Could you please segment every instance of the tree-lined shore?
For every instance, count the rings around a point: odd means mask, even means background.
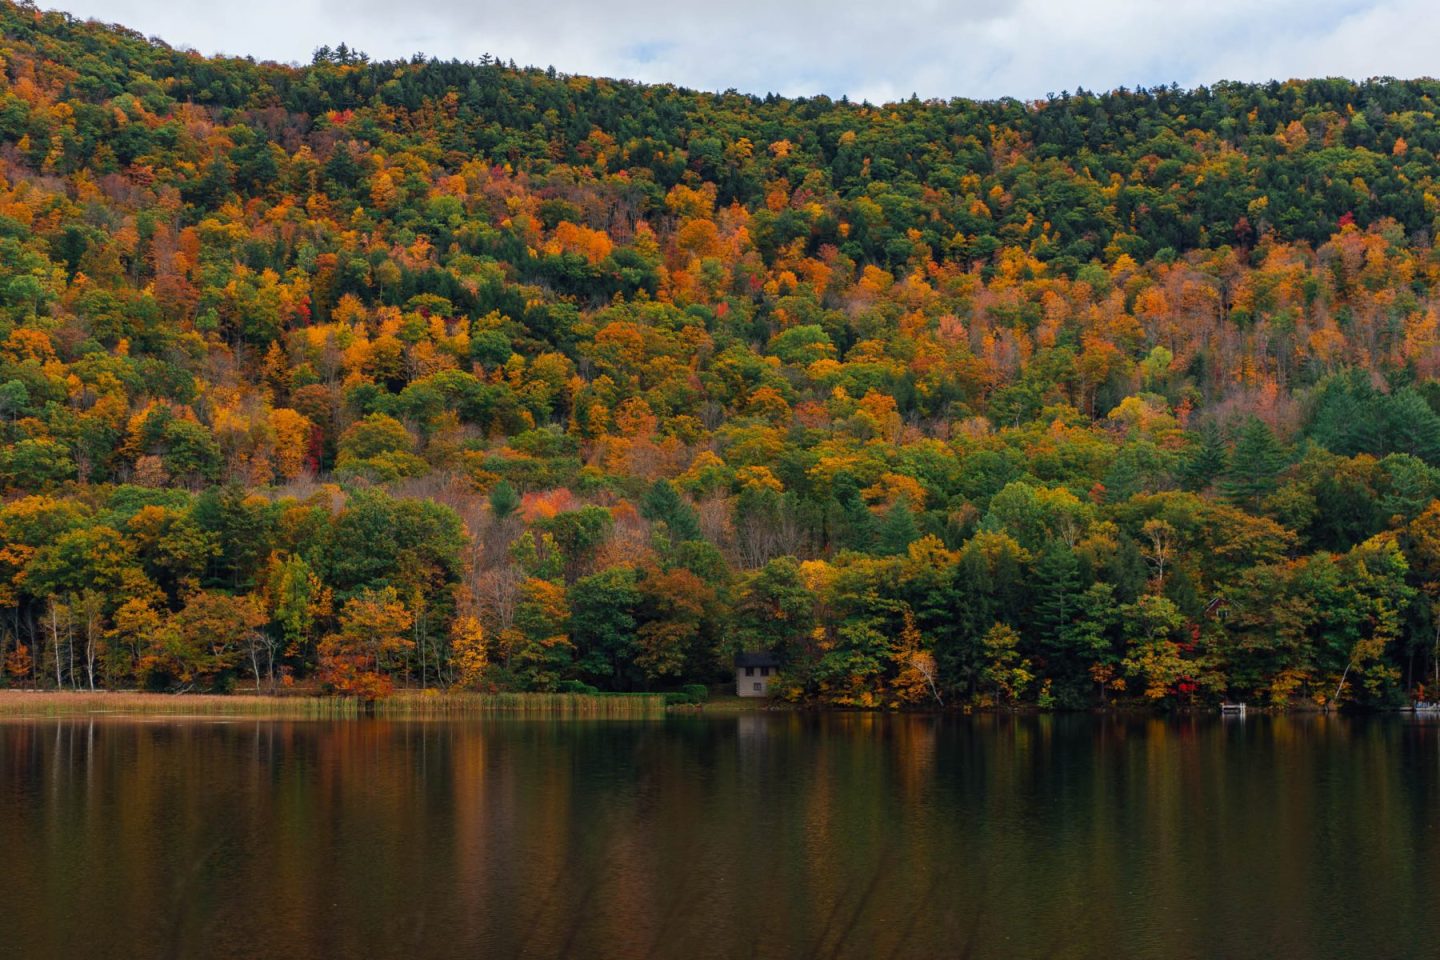
[[[1440,693],[1440,199],[1440,82],[1322,80],[1065,94],[1042,100],[861,102],[708,93],[520,67],[506,60],[375,62],[341,44],[302,67],[196,55],[124,30],[0,0],[0,683],[13,688],[261,693],[317,688],[362,703],[441,690],[483,695],[670,691],[725,681],[740,650],[778,655],[777,695],[796,702],[861,707],[1190,707],[1233,697],[1256,704],[1391,707]]]

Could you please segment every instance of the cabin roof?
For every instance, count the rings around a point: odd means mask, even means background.
[[[736,668],[751,667],[774,667],[779,665],[779,659],[771,652],[759,651],[761,652],[744,652],[736,655],[735,664]]]

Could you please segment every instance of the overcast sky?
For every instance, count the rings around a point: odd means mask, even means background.
[[[473,60],[484,52],[565,72],[674,83],[704,89],[799,95],[822,93],[880,102],[905,97],[1041,97],[1050,92],[1170,83],[1192,86],[1227,79],[1256,81],[1321,76],[1440,76],[1440,0],[666,0],[243,0],[40,0],[76,15],[123,24],[177,46],[284,61],[308,62],[315,47],[346,42],[378,59],[424,54]]]

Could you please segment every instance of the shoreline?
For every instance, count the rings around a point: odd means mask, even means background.
[[[1078,710],[959,708],[920,711],[829,707],[719,694],[701,704],[666,704],[664,694],[584,693],[480,693],[433,690],[402,690],[385,699],[370,702],[315,693],[263,694],[165,693],[132,691],[0,690],[0,720],[63,718],[88,716],[197,718],[218,717],[270,719],[451,718],[486,715],[500,715],[586,719],[661,719],[668,715],[722,717],[764,713],[809,713],[955,716],[1038,716],[1042,715],[1139,716],[1190,718],[1221,715],[1218,709],[1188,707],[1160,712],[1144,705],[1117,704],[1109,707]],[[1254,708],[1248,712],[1254,716],[1420,714],[1406,708],[1376,711],[1327,711],[1302,703],[1287,707]]]
[[[386,699],[367,702],[352,698],[305,694],[274,695],[134,692],[130,691],[64,691],[0,690],[0,720],[94,716],[247,717],[262,719],[357,719],[362,717],[437,718],[490,714],[599,719],[651,719],[665,716],[664,696],[660,694],[451,693],[434,690],[400,692]]]

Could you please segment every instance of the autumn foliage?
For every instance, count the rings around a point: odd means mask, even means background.
[[[116,29],[0,0],[0,680],[14,686],[216,689],[294,685],[375,699],[398,685],[496,690],[654,689],[725,680],[734,652],[775,651],[784,696],[859,707],[1086,706],[1126,699],[1173,706],[1233,697],[1385,706],[1440,694],[1440,160],[1436,82],[1335,80],[1066,94],[1039,101],[869,103],[703,93],[558,74],[496,61],[374,63],[346,48],[322,49],[306,68],[202,57]]]

